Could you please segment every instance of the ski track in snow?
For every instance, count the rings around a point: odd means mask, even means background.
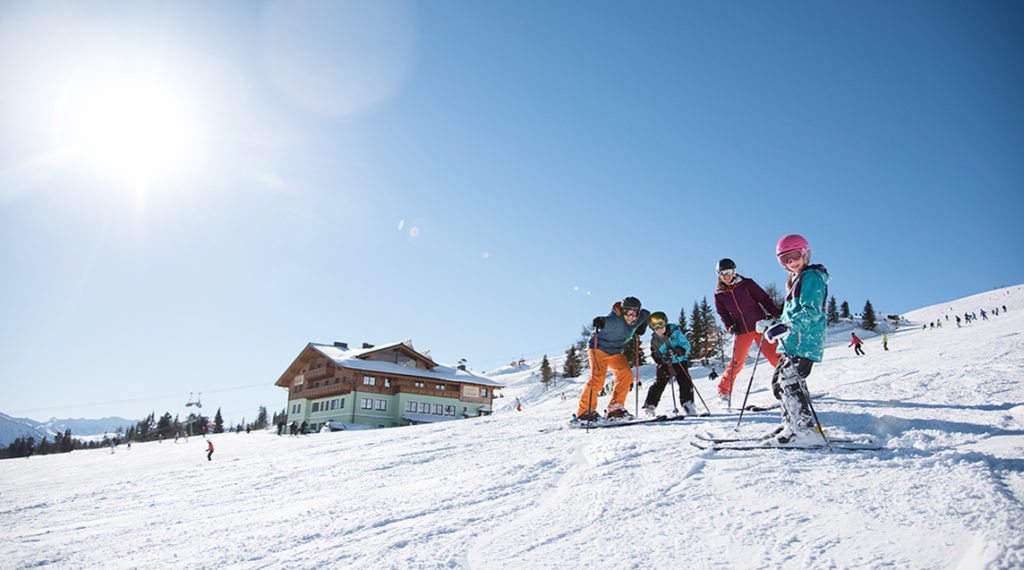
[[[1024,289],[1013,286],[907,314],[916,324],[957,313],[1006,304],[1010,312],[959,328],[944,321],[941,329],[920,330],[920,324],[890,334],[890,352],[883,352],[878,336],[864,332],[866,356],[858,357],[846,345],[851,325],[832,328],[826,357],[809,378],[819,416],[832,435],[870,434],[886,447],[875,453],[700,451],[687,444],[696,432],[732,434],[738,415],[600,430],[539,430],[567,422],[585,377],[547,391],[537,383],[536,366],[498,370],[497,380],[509,383],[493,417],[405,428],[285,437],[264,433],[215,435],[214,462],[206,462],[204,441],[135,444],[132,449],[77,451],[69,454],[0,461],[0,567],[11,568],[191,567],[196,568],[639,568],[1024,568],[1024,334]],[[778,411],[745,414],[739,435],[762,433],[778,422]],[[768,404],[770,367],[758,366],[750,403]],[[703,368],[691,369],[705,399],[715,391]],[[653,365],[640,367],[646,390],[655,375]],[[745,388],[752,359],[736,384]],[[667,391],[659,411],[669,411],[672,397]],[[525,403],[522,413],[513,410],[516,395]]]

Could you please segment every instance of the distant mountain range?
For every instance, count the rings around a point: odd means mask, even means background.
[[[45,437],[52,442],[56,433],[62,433],[70,428],[73,436],[99,435],[105,433],[114,433],[119,427],[126,430],[131,426],[136,424],[138,420],[131,420],[119,417],[110,417],[99,419],[64,419],[52,418],[45,422],[40,422],[27,418],[16,418],[0,412],[0,446],[6,446],[16,439],[28,435],[38,439]]]

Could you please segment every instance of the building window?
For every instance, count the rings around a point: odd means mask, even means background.
[[[441,404],[434,404],[433,407],[433,414],[436,415],[443,415],[443,405]]]
[[[331,405],[330,410],[334,410],[338,409],[339,401],[338,399],[335,399],[331,401]]]
[[[374,386],[376,383],[376,378],[372,376],[364,376],[363,380],[363,384],[369,386]]]
[[[319,411],[319,405],[321,405],[317,402],[315,403],[313,403],[311,410],[312,413],[315,413]]]
[[[406,405],[406,412],[409,412],[414,413],[417,411],[418,407],[417,402],[412,401],[408,401]]]
[[[467,408],[468,407],[464,406],[462,408],[462,413],[463,415],[467,415]]]
[[[424,387],[424,383],[420,381],[416,381],[414,385],[415,385],[416,388],[422,388]]]
[[[373,406],[373,400],[369,398],[362,398],[361,401],[361,409],[367,410],[371,410]]]
[[[430,412],[430,403],[420,402],[419,405],[419,413],[424,414],[429,414]]]
[[[486,388],[482,388],[481,391],[481,397],[487,397],[488,393],[488,391]]]
[[[448,416],[453,416],[455,415],[456,407],[453,405],[446,405],[445,408],[445,415]]]
[[[387,388],[391,387],[392,378],[384,378],[384,387],[388,387]]]
[[[441,384],[438,384],[434,386],[437,391],[444,391],[445,389],[445,385]]]
[[[339,409],[344,409],[345,403],[345,399],[341,397],[339,405]]]
[[[387,401],[385,400],[376,400],[376,410],[379,411],[386,411],[387,409]]]

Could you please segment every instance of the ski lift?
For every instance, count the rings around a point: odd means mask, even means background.
[[[189,399],[187,403],[186,402],[186,407],[194,406],[201,409],[202,405],[200,399],[201,393],[197,393],[195,399],[193,399],[193,394],[194,393],[190,392]]]

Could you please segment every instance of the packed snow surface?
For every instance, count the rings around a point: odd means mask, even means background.
[[[1023,568],[1024,559],[1024,289],[1015,286],[908,313],[911,324],[890,332],[888,353],[877,335],[864,332],[866,356],[858,357],[846,345],[852,325],[835,326],[824,360],[809,377],[817,412],[831,435],[867,434],[885,446],[879,452],[778,451],[701,451],[688,445],[695,433],[731,434],[738,417],[720,409],[705,368],[693,367],[696,385],[716,415],[709,418],[590,431],[565,429],[585,377],[544,390],[537,381],[537,364],[500,370],[494,379],[508,385],[493,417],[401,428],[280,437],[270,432],[212,435],[217,451],[208,463],[205,440],[136,444],[132,447],[0,461],[0,566],[82,568],[875,568]],[[738,433],[760,434],[778,423],[777,411],[747,414]],[[1005,306],[1010,311],[957,328],[952,315]],[[770,367],[760,363],[750,401],[768,403]],[[655,373],[651,365],[641,367],[644,394]],[[742,392],[750,375],[752,358],[736,383]],[[943,318],[942,328],[921,330],[921,323]],[[666,389],[659,411],[672,410],[671,393]],[[522,399],[523,411],[515,412],[515,397]]]

